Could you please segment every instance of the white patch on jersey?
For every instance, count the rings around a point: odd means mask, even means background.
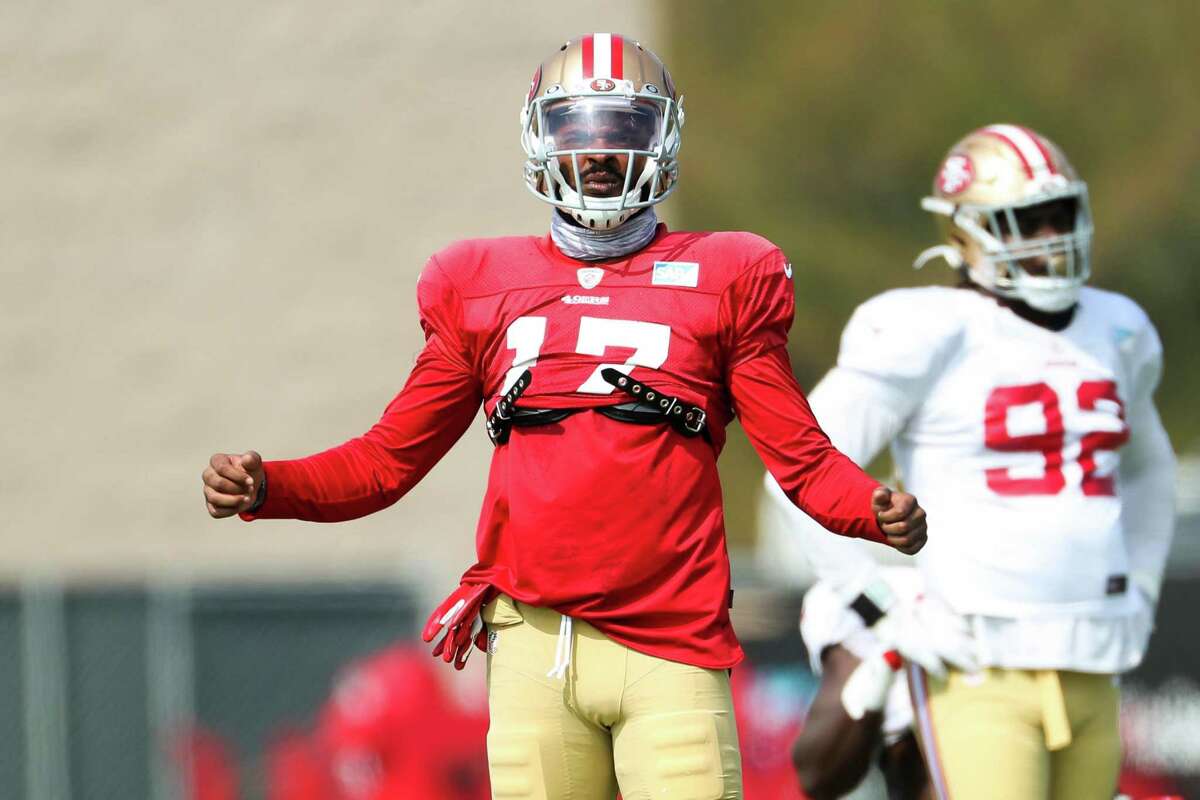
[[[694,287],[698,286],[699,271],[700,265],[696,262],[669,262],[659,261],[654,264],[652,279],[652,285]]]
[[[578,304],[587,305],[609,305],[610,300],[609,296],[568,295],[564,295],[561,299],[563,303],[570,305]]]
[[[792,264],[788,261],[784,266],[784,272],[787,278],[791,279],[793,275],[793,271]]]
[[[598,285],[604,276],[604,270],[596,267],[590,267],[586,268],[579,268],[577,271],[577,278],[582,288],[590,290]]]

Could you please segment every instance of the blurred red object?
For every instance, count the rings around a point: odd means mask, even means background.
[[[275,737],[268,747],[266,755],[267,783],[267,800],[336,800],[339,796],[329,765],[327,755],[307,732],[299,730],[288,730]]]
[[[1127,765],[1123,767],[1119,780],[1118,797],[1128,797],[1131,800],[1184,800],[1183,795],[1177,786],[1167,777],[1138,771]]]
[[[320,710],[315,731],[308,736],[284,735],[271,748],[269,775],[271,800],[389,800],[396,798],[421,798],[425,800],[489,800],[486,751],[487,714],[482,675],[458,673],[431,657],[426,647],[401,642],[348,667],[339,675],[329,700]],[[478,691],[464,691],[467,679],[479,682]]]
[[[172,751],[188,800],[239,800],[239,789],[236,762],[229,747],[217,734],[196,725],[179,731],[173,743]]]
[[[744,795],[749,800],[804,800],[805,796],[801,790],[791,759],[792,745],[800,729],[803,716],[803,703],[787,680],[772,680],[770,673],[757,671],[746,661],[733,669],[731,680],[742,760]]]

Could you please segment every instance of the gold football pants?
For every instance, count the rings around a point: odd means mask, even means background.
[[[503,595],[483,610],[488,630],[488,679],[490,726],[487,741],[492,796],[498,800],[614,800],[619,787],[623,800],[731,800],[742,798],[740,761],[728,674],[648,656],[615,642],[584,621],[565,619],[553,610],[528,606]],[[560,677],[546,674],[565,663]]]
[[[961,800],[1108,800],[1115,795],[1121,758],[1118,719],[1119,693],[1112,675],[1049,670],[1021,670],[990,668],[974,675],[951,670],[945,680],[935,679],[913,665],[908,670],[917,732],[930,777],[934,798]]]

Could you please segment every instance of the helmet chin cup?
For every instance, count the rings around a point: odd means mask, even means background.
[[[609,204],[602,200],[592,199],[587,201],[587,208],[580,208],[574,205],[563,206],[562,210],[568,213],[577,223],[586,228],[603,231],[617,228],[631,217],[634,213],[641,209],[628,207],[620,208],[620,198],[611,198],[611,204],[618,207],[606,208],[602,206]],[[569,200],[573,199],[564,193],[564,199]],[[567,190],[577,198],[577,193]]]
[[[1082,281],[1068,278],[1041,276],[1021,275],[1015,282],[1015,297],[1038,311],[1053,313],[1064,311],[1076,304],[1082,287]]]

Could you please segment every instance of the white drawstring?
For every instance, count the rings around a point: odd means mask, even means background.
[[[547,677],[556,679],[565,678],[571,660],[572,648],[572,618],[566,615],[561,615],[560,628],[556,648],[555,663],[551,670],[546,674]]]

